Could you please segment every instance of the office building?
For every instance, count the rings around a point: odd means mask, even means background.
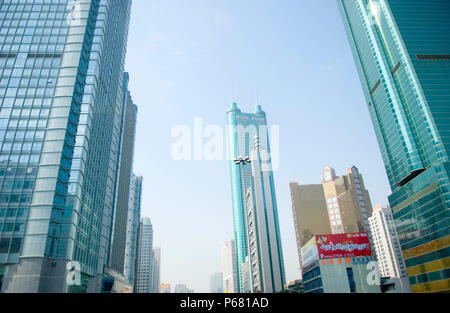
[[[153,258],[152,279],[152,293],[159,293],[160,291],[160,277],[161,257],[161,249],[162,248],[158,247],[153,249]]]
[[[121,140],[119,156],[118,170],[119,176],[116,187],[117,193],[114,216],[114,225],[112,234],[111,259],[111,268],[115,271],[122,274],[124,273],[125,260],[126,250],[127,232],[129,209],[130,189],[132,176],[132,172],[134,152],[135,135],[136,131],[137,107],[133,102],[128,88],[129,78],[129,73],[124,73],[123,86],[124,108],[125,106],[121,130]]]
[[[372,207],[368,191],[365,188],[363,179],[358,169],[354,166],[347,170],[347,174],[336,178],[334,169],[329,166],[325,166],[323,170],[323,183],[324,194],[327,204],[329,222],[331,226],[332,234],[362,232],[370,233],[370,229],[368,219],[372,212]]]
[[[247,273],[250,278],[249,284],[251,292],[264,293],[273,293],[282,291],[285,283],[284,268],[278,224],[278,216],[276,208],[276,201],[274,188],[273,175],[271,169],[263,169],[264,162],[261,156],[267,152],[261,149],[260,137],[256,135],[255,139],[254,148],[250,153],[250,159],[252,171],[252,179],[245,195],[245,214],[247,245],[248,250],[246,259],[247,265]]]
[[[290,182],[290,189],[295,230],[296,234],[297,250],[301,268],[301,248],[316,234],[331,233],[331,229],[327,207],[322,184],[304,185],[300,185],[296,182]]]
[[[125,272],[126,247],[128,232],[128,216],[132,208],[129,206],[130,190],[130,186],[132,175],[132,170],[134,151],[134,140],[136,128],[137,107],[133,102],[128,88],[129,80],[129,74],[124,72],[123,83],[123,102],[124,112],[122,120],[120,146],[117,165],[118,178],[116,184],[116,198],[114,208],[112,235],[112,239],[110,253],[110,264],[106,269],[111,278],[116,281],[113,284],[113,291],[117,289],[124,290],[123,286],[127,285],[127,289],[133,289],[133,282],[130,282]],[[121,287],[115,287],[116,282]]]
[[[223,283],[222,272],[217,272],[219,273],[215,273],[210,276],[210,293],[223,293]]]
[[[450,3],[446,0],[418,1],[414,0],[338,0],[339,5],[381,152],[392,191],[389,199],[411,286],[413,292],[448,292],[450,288],[449,267],[450,221],[450,165],[449,161],[450,143],[450,94],[447,89],[450,83]]]
[[[372,270],[368,264],[374,261],[367,233],[355,233],[351,234],[341,234],[319,235],[314,236],[309,242],[302,247],[302,280],[305,293],[381,293],[380,283],[377,279],[377,274],[371,272],[377,270],[376,264]]]
[[[137,265],[136,269],[135,286],[135,293],[152,293],[153,289],[153,266],[154,262],[153,249],[153,228],[150,220],[147,216],[143,218],[141,218],[138,235]]]
[[[239,291],[238,287],[237,272],[237,261],[235,251],[235,245],[233,239],[226,242],[222,249],[222,261],[223,283],[223,291],[226,293],[238,293]]]
[[[175,286],[174,293],[189,293],[189,289],[186,284],[176,284]]]
[[[273,236],[273,240],[270,244],[271,254],[276,260],[273,269],[284,282],[284,268],[279,229],[278,214],[273,179],[271,160],[271,153],[269,143],[266,114],[258,104],[255,113],[242,113],[235,102],[227,112],[229,151],[230,162],[233,217],[236,250],[238,290],[242,292],[242,282],[241,275],[242,265],[245,261],[248,251],[248,243],[246,229],[246,198],[249,188],[253,188],[253,180],[255,175],[265,178],[256,184],[260,187],[256,187],[263,193],[258,193],[258,197],[264,197],[268,199],[266,203],[271,205],[268,221],[273,227],[271,233]],[[259,173],[252,173],[251,158],[253,153],[257,156],[254,139],[258,138],[258,144],[260,163]],[[264,187],[264,191],[261,190],[260,182]]]
[[[336,234],[345,233],[365,232],[370,234],[370,228],[368,222],[368,218],[372,212],[372,208],[369,194],[365,187],[362,175],[354,165],[348,170],[346,174],[338,177],[332,167],[327,165],[323,168],[322,175],[322,184],[308,185],[300,185],[294,182],[290,184],[292,204],[292,208],[294,220],[300,264],[301,267],[301,248],[315,235],[326,233]]]
[[[382,208],[380,205],[374,208],[372,216],[369,219],[370,229],[371,227],[372,240],[376,254],[381,276],[387,278],[398,278],[402,283],[402,288],[403,292],[411,292],[409,282],[403,257],[391,209],[389,208]]]
[[[3,227],[0,236],[0,254],[1,292],[100,292],[105,274],[104,270],[110,263],[109,256],[117,177],[117,159],[120,149],[121,125],[123,113],[123,76],[131,1],[81,0],[75,2],[66,0],[38,2],[10,0],[0,2],[0,103],[0,223]]]
[[[142,188],[143,176],[137,176],[133,174],[131,182],[129,203],[129,207],[127,224],[127,231],[126,242],[124,271],[124,275],[132,286],[134,286],[134,282],[136,270],[136,258],[137,252],[138,234],[140,218],[141,206]]]

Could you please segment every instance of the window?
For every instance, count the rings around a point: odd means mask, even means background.
[[[354,280],[354,277],[352,268],[347,268],[346,271],[347,271],[347,275],[350,289],[351,294],[352,293],[356,293],[356,284]]]
[[[8,238],[3,238],[1,239],[0,240],[0,254],[3,253],[8,253],[9,243],[10,245],[10,239]]]

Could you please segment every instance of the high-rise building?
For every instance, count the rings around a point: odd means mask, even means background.
[[[119,176],[116,187],[117,193],[114,216],[114,225],[112,233],[111,260],[111,267],[114,271],[123,274],[124,272],[127,236],[128,216],[130,211],[129,204],[133,162],[136,127],[137,111],[137,107],[133,102],[128,88],[129,78],[129,73],[124,73],[123,86],[124,107],[125,107],[122,124],[121,133],[121,140],[119,156],[118,170]]]
[[[300,185],[296,182],[290,182],[290,189],[295,230],[296,234],[297,248],[301,268],[301,248],[316,234],[324,234],[331,233],[331,225],[330,227],[328,212],[322,184],[306,185]]]
[[[128,218],[127,225],[127,230],[126,245],[125,254],[124,275],[128,280],[131,285],[134,286],[135,275],[136,271],[136,259],[137,253],[138,233],[140,218],[141,206],[142,188],[143,176],[137,176],[133,174],[131,182],[129,204]]]
[[[246,263],[248,261],[247,268],[250,279],[249,284],[252,292],[274,293],[282,291],[285,283],[284,271],[284,267],[278,223],[278,216],[276,208],[276,203],[273,179],[271,168],[264,168],[265,165],[261,155],[267,155],[265,150],[261,149],[260,137],[256,135],[254,148],[250,153],[250,159],[252,171],[252,181],[245,194],[245,211],[247,246],[248,249]]]
[[[72,1],[67,0],[31,1],[8,0],[0,2],[0,97],[1,101],[0,122],[0,225],[4,225],[0,234],[0,272],[2,276],[1,292],[100,292],[105,269],[109,264],[109,256],[116,183],[123,111],[123,76],[131,1],[86,0]]]
[[[305,244],[314,236],[319,234],[328,233],[334,234],[363,232],[371,234],[368,219],[372,212],[372,207],[368,191],[365,188],[363,177],[355,166],[348,169],[347,174],[339,177],[337,177],[333,168],[327,165],[323,170],[323,175],[322,184],[318,185],[299,185],[296,183],[290,183],[293,214],[297,240],[297,246],[301,265],[301,248]]]
[[[258,193],[253,195],[254,200],[264,199],[270,207],[266,222],[272,226],[270,233],[273,237],[270,243],[271,255],[277,260],[273,265],[273,269],[282,280],[284,280],[284,268],[280,236],[276,199],[273,179],[270,149],[266,114],[258,104],[255,113],[243,113],[234,102],[227,113],[230,166],[234,229],[236,250],[238,282],[239,291],[242,291],[242,282],[241,275],[242,265],[245,261],[248,253],[248,245],[246,216],[247,193],[250,187],[253,192],[258,188]],[[258,172],[252,173],[251,156],[259,157]],[[260,152],[256,153],[255,140],[258,139],[258,148]],[[259,181],[254,184],[255,177],[259,177]],[[270,245],[266,241],[263,245]]]
[[[388,278],[399,278],[402,284],[402,292],[411,292],[409,282],[406,271],[406,267],[404,262],[391,208],[382,208],[380,205],[374,208],[372,216],[369,219],[370,229],[371,227],[372,240],[376,254],[381,276]]]
[[[160,291],[160,277],[161,257],[161,247],[157,247],[153,249],[153,258],[152,279],[152,293],[159,293]]]
[[[176,284],[175,286],[174,293],[188,293],[188,289],[189,290],[186,284]]]
[[[117,166],[118,178],[116,184],[116,198],[114,208],[111,249],[110,250],[110,264],[106,269],[109,276],[114,280],[113,287],[113,292],[116,290],[123,290],[126,285],[128,289],[132,290],[133,282],[130,282],[125,272],[125,266],[127,250],[126,246],[128,238],[128,216],[133,208],[130,207],[130,187],[132,176],[132,171],[134,152],[134,142],[136,127],[137,107],[133,102],[128,88],[129,80],[129,74],[125,72],[123,80],[123,102],[124,111],[121,124],[121,135]],[[117,289],[115,285],[119,285]]]
[[[237,274],[237,270],[235,248],[234,240],[228,240],[222,248],[222,261],[223,283],[223,291],[226,293],[238,293],[239,291],[238,287]]]
[[[450,222],[450,164],[449,160],[450,146],[450,94],[447,89],[450,84],[450,6],[449,0],[431,0],[427,1],[405,0],[338,0],[339,5],[359,74],[392,191],[389,198],[411,286],[413,292],[445,292],[450,290],[449,266]]]
[[[145,217],[141,218],[138,235],[137,265],[136,269],[135,284],[135,293],[152,293],[153,287],[153,266],[154,262],[153,249],[153,228],[149,217]]]
[[[223,279],[222,272],[217,272],[219,273],[215,273],[210,276],[210,293],[223,293]]]

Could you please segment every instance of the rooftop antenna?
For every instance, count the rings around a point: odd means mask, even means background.
[[[232,103],[237,102],[236,95],[235,84],[233,79],[231,82],[231,91],[232,97],[231,101]]]

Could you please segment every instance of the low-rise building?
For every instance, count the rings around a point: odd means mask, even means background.
[[[347,234],[317,235],[313,237],[301,250],[302,262],[302,279],[305,293],[381,293],[378,267],[373,257],[367,233],[351,233]]]

